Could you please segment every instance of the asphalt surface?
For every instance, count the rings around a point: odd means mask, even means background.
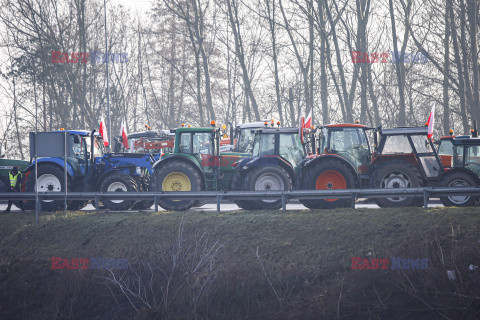
[[[228,202],[222,202],[220,208],[222,212],[225,212],[241,210],[236,204]],[[355,208],[358,209],[362,208],[367,209],[381,209],[376,204],[372,203],[365,203],[364,199],[356,203]],[[193,211],[216,211],[217,209],[216,203],[208,203],[200,207],[190,209]],[[293,202],[288,204],[287,205],[287,210],[307,210],[309,209],[298,202]],[[431,199],[429,203],[429,207],[443,207],[443,206],[438,199]],[[95,207],[91,204],[89,204],[81,211],[95,211]],[[2,212],[6,209],[7,205],[5,204],[0,204],[0,212]],[[13,205],[11,209],[12,212],[16,212],[21,211]],[[143,211],[154,211],[154,206],[150,207],[152,208]],[[158,211],[165,211],[160,206]],[[104,210],[98,210],[103,212],[108,210],[102,209]],[[130,210],[133,212],[135,210]]]

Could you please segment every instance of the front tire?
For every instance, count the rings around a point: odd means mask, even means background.
[[[373,187],[376,188],[415,188],[423,186],[421,175],[414,165],[406,161],[398,160],[392,160],[381,164],[375,169],[372,175]],[[378,206],[383,207],[393,207],[420,206],[424,199],[417,197],[398,197],[384,198],[376,198],[375,201]]]
[[[458,187],[477,187],[478,185],[476,181],[469,174],[462,172],[457,172],[449,174],[442,178],[441,187],[449,187],[453,188]],[[439,197],[442,203],[445,207],[449,206],[466,207],[475,205],[475,204],[479,198],[478,196],[473,196],[456,195],[452,196]]]
[[[247,173],[243,182],[243,188],[238,188],[246,191],[288,191],[292,189],[292,179],[286,170],[279,166],[273,166],[271,167],[266,167],[254,168]],[[244,210],[256,210],[271,209],[276,210],[282,207],[282,200],[236,200],[235,203]]]
[[[138,192],[138,187],[135,181],[132,177],[125,174],[119,173],[114,173],[105,178],[102,182],[100,188],[100,192]],[[116,211],[121,211],[128,210],[135,204],[136,200],[132,199],[125,200],[117,199],[102,198],[102,202],[104,206],[108,209]]]
[[[190,191],[199,191],[203,190],[202,179],[199,171],[190,164],[182,161],[178,162],[170,161],[155,169],[156,188],[158,192]],[[182,211],[190,209],[199,202],[196,200],[174,200],[159,198],[157,203],[164,209],[170,211]]]
[[[319,162],[310,167],[305,177],[305,182],[304,189],[309,190],[349,189],[357,187],[356,177],[355,179],[356,174],[350,167],[348,163],[342,160],[332,159],[327,159],[323,160],[319,157]],[[351,207],[351,199],[323,199],[313,200],[301,199],[300,202],[309,209],[327,209]]]

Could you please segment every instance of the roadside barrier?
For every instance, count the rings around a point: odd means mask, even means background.
[[[36,201],[39,212],[41,212],[41,200],[57,200],[61,199],[74,200],[90,200],[94,202],[97,211],[101,200],[105,198],[123,200],[133,199],[140,200],[154,200],[155,206],[155,210],[158,211],[158,199],[165,198],[172,200],[205,200],[216,201],[217,211],[220,211],[222,200],[248,200],[253,199],[282,200],[282,209],[286,211],[286,205],[289,200],[294,199],[352,199],[352,208],[355,208],[355,200],[359,198],[378,198],[401,197],[423,197],[423,207],[428,208],[429,199],[435,197],[461,195],[480,196],[480,187],[458,188],[451,188],[423,187],[422,188],[374,189],[351,189],[329,190],[306,190],[284,191],[210,191],[188,192],[113,192],[106,193],[92,192],[67,192],[67,194],[60,192],[52,192],[38,193],[38,199],[36,200],[36,193],[0,193],[0,200],[29,200]]]

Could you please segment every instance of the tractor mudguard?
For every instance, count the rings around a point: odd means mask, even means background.
[[[101,183],[109,176],[113,174],[120,173],[122,173],[133,177],[132,171],[134,174],[136,169],[136,166],[132,164],[128,164],[122,163],[124,164],[114,167],[110,167],[97,178],[95,186],[95,190],[99,190]]]
[[[301,183],[301,182],[305,182],[306,175],[308,171],[312,166],[320,161],[324,161],[330,159],[335,159],[335,160],[344,162],[355,174],[355,178],[357,186],[358,186],[360,179],[357,170],[349,161],[342,157],[334,154],[324,154],[326,155],[321,155],[308,160],[304,162],[302,162],[302,166],[297,178],[297,183],[296,187],[299,188]]]
[[[39,158],[37,163],[39,167],[42,164],[50,164],[54,165],[58,167],[62,170],[64,170],[64,166],[65,162],[64,159],[60,158]],[[76,177],[75,176],[75,172],[70,162],[67,161],[67,174],[72,178]],[[25,170],[25,172],[30,171],[34,171],[35,169],[35,162],[32,162]]]
[[[160,165],[164,165],[166,163],[170,161],[182,161],[186,162],[190,164],[199,171],[200,176],[202,179],[202,184],[204,188],[206,188],[205,177],[202,169],[200,165],[198,160],[193,156],[189,156],[184,154],[170,154],[160,158],[153,166],[153,171],[155,171]]]
[[[241,172],[242,175],[247,171],[252,168],[258,167],[279,166],[285,169],[288,173],[293,181],[295,180],[295,175],[294,170],[291,164],[286,160],[280,156],[272,155],[273,156],[252,157],[242,159],[242,160],[237,167]]]
[[[444,172],[443,173],[439,175],[439,179],[441,180],[447,177],[449,176],[447,175],[453,174],[459,172],[465,173],[469,175],[476,181],[479,186],[480,184],[480,178],[476,173],[471,170],[467,168],[457,167],[459,168],[454,168]]]

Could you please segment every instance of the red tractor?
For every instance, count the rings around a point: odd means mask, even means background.
[[[319,144],[316,155],[311,156],[302,163],[302,169],[298,181],[300,189],[328,189],[373,188],[411,188],[432,185],[438,185],[440,175],[445,170],[431,140],[427,138],[427,127],[414,127],[389,129],[373,128],[357,124],[335,124],[320,127]],[[381,207],[399,207],[415,205],[420,205],[422,199],[405,197],[375,198],[376,203]],[[302,200],[303,204],[309,208],[330,208],[351,206],[350,199],[319,199],[317,200]],[[371,148],[366,134],[373,130],[374,149]]]

